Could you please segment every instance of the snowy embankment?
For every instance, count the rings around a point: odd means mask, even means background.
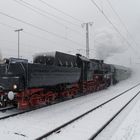
[[[90,109],[100,104],[110,98],[133,86],[139,82],[140,82],[138,74],[139,70],[140,70],[139,67],[136,67],[134,72],[132,72],[132,76],[128,79],[117,84],[117,85],[109,87],[108,89],[91,94],[71,100],[57,104],[41,109],[21,115],[7,119],[0,121],[0,135],[1,139],[8,140],[14,139],[15,140],[30,139],[28,140],[34,139],[40,136],[54,128],[68,121]],[[117,103],[120,104],[120,103],[121,102]]]

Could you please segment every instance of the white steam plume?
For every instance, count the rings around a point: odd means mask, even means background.
[[[102,59],[104,60],[111,56],[112,56],[117,53],[121,53],[125,51],[126,50],[126,46],[124,42],[116,32],[115,34],[112,30],[106,29],[102,29],[104,30],[101,30],[96,33],[95,40],[96,58],[97,57],[98,59]]]

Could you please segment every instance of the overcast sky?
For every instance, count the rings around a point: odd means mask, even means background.
[[[81,28],[81,24],[85,22],[93,22],[93,25],[89,28],[90,34],[90,58],[93,58],[101,56],[106,57],[111,57],[113,61],[115,53],[120,53],[120,57],[125,57],[126,60],[128,60],[130,56],[139,58],[140,31],[139,33],[140,25],[140,0],[94,0],[100,8],[117,28],[126,39],[128,42],[125,41],[112,27],[107,21],[97,8],[92,2],[91,0],[0,0],[0,48],[3,57],[17,57],[17,33],[13,30],[22,28],[24,29],[20,34],[20,57],[25,58],[31,59],[34,54],[38,52],[56,51],[61,51],[72,54],[81,53],[85,56],[85,28]],[[108,2],[109,1],[112,6],[120,17],[130,34],[128,34],[126,30],[119,20],[113,12]],[[131,45],[127,45],[129,41]],[[110,55],[106,53],[110,51]],[[7,16],[3,15],[6,14]]]

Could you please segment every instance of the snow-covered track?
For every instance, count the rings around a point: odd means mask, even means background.
[[[28,113],[28,112],[34,111],[48,106],[48,105],[40,106],[40,107],[32,108],[32,109],[28,109],[28,110],[18,110],[15,107],[12,107],[11,108],[9,107],[9,108],[6,108],[5,109],[4,108],[0,110],[0,113],[2,113],[2,117],[0,116],[0,120],[3,120],[11,117],[14,117],[14,116],[21,115],[21,114]],[[7,113],[7,111],[10,111],[10,114]],[[13,109],[16,109],[16,112]],[[12,110],[13,110],[13,111]],[[0,115],[1,115],[1,114]],[[7,114],[8,114],[8,115]]]
[[[63,124],[52,130],[41,136],[35,139],[38,140],[43,140],[41,139],[46,138],[50,136],[55,133],[59,133],[62,128],[66,127],[76,121],[89,114],[90,113],[91,113],[101,107],[114,100],[122,95],[123,95],[129,91],[135,88],[140,85],[140,83],[138,83],[138,84],[128,89],[116,96],[115,96],[112,98],[97,106],[91,109],[75,118]],[[119,115],[119,111],[120,112],[134,99],[140,92],[138,92],[128,103],[115,114],[117,116],[118,113]],[[97,132],[95,133],[99,133],[97,134],[95,134],[90,138],[91,140],[94,139],[95,135],[96,136],[110,123],[108,122],[105,127],[105,125],[103,125],[101,129]],[[112,119],[113,121],[113,118]]]
[[[135,96],[132,96],[134,97],[130,99],[132,100],[130,100],[117,112],[103,125],[100,129],[89,138],[89,140],[94,140],[106,127],[119,115],[131,102],[140,94],[140,90]]]
[[[0,120],[6,119],[12,117],[22,114],[28,112],[26,111],[19,111],[15,113],[11,113],[7,115],[7,113],[3,113],[3,115],[4,116],[0,117]]]
[[[12,106],[12,107],[1,108],[0,111],[0,120],[6,119],[12,117],[26,113],[37,110],[38,109],[39,109],[53,105],[61,102],[64,102],[72,99],[67,99],[63,101],[58,101],[49,105],[47,105],[49,104],[38,107],[36,107],[31,109],[25,110],[17,110],[16,107]],[[10,114],[7,115],[7,111],[11,111]],[[16,114],[14,111],[12,113],[12,109],[13,111],[15,108],[16,110]],[[2,112],[2,116],[1,118],[1,114]]]
[[[4,111],[15,109],[17,107],[12,106],[11,107],[1,108],[0,107],[0,112],[6,112]]]

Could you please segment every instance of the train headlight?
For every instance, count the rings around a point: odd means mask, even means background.
[[[9,100],[13,100],[15,96],[15,93],[13,91],[9,91],[8,94],[8,98]]]
[[[17,85],[15,83],[13,86],[14,91],[16,88],[17,90]]]

